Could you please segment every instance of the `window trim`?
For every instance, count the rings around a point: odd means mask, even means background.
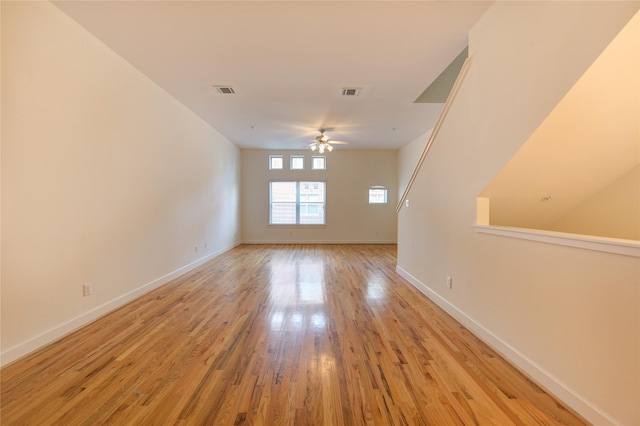
[[[285,227],[324,227],[327,223],[327,212],[326,214],[327,197],[326,190],[327,186],[326,181],[316,180],[271,180],[269,183],[269,213],[268,226]],[[295,217],[296,223],[273,223],[272,215],[273,211],[272,186],[275,183],[296,183]],[[323,223],[300,223],[300,214],[301,204],[313,204],[322,205],[323,212],[322,216]],[[301,201],[300,187],[302,183],[317,184],[322,184],[324,188],[323,193],[323,202],[315,202]],[[291,201],[287,203],[293,203]]]
[[[314,170],[326,170],[326,156],[312,156],[311,159],[311,169]],[[323,161],[323,167],[321,168],[316,168],[315,165],[315,159],[322,159]]]
[[[290,170],[304,170],[305,168],[305,156],[303,155],[291,155],[290,158]],[[302,167],[298,168],[294,168],[293,165],[295,159],[301,159],[302,161]]]
[[[388,190],[386,187],[382,186],[370,186],[368,190],[368,202],[370,205],[375,204],[373,205],[382,204],[388,204]],[[372,201],[371,197],[371,193],[372,189],[374,191],[380,191],[380,190],[384,191],[384,200],[382,201]]]
[[[269,170],[284,170],[284,155],[269,155]],[[273,160],[278,158],[282,160],[282,167],[276,168],[278,167],[273,167]]]

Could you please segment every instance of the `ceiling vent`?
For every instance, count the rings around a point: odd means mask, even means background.
[[[346,88],[346,87],[342,89],[342,95],[345,96],[358,96],[360,93],[361,89],[359,88]]]
[[[225,86],[214,86],[218,94],[228,95],[236,93],[234,88],[233,87]]]

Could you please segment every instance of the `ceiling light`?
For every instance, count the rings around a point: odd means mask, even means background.
[[[310,149],[314,151],[318,150],[318,152],[323,154],[326,151],[331,152],[334,147],[330,144],[348,144],[348,142],[340,141],[329,141],[330,138],[324,133],[326,129],[319,129],[320,134],[313,139],[309,145]]]
[[[318,140],[318,141],[311,144],[309,146],[312,151],[314,151],[318,150],[318,152],[322,154],[326,151],[330,152],[335,148],[327,141]]]

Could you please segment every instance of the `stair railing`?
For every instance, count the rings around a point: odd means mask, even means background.
[[[418,161],[396,208],[396,213],[399,213],[401,208],[407,198],[413,183],[416,178],[425,159],[434,141],[437,136],[442,125],[462,83],[470,65],[470,58],[466,58],[449,94],[439,117]]]

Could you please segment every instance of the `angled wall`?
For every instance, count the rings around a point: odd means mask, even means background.
[[[640,226],[640,180],[629,177],[626,185],[611,185],[640,166],[640,17],[636,17],[626,25],[581,76],[506,165],[479,196],[490,200],[490,225],[559,231],[622,239],[637,240]],[[603,206],[590,201],[600,192],[599,200],[611,203]],[[583,212],[578,215],[570,214],[577,209]]]
[[[555,231],[633,240],[640,240],[640,166],[635,168],[596,193],[584,202],[552,224],[548,228]]]
[[[78,327],[198,264],[210,257],[233,246],[239,239],[239,149],[48,2],[2,2],[2,362],[6,363]],[[83,284],[91,282],[94,294],[83,298]]]
[[[640,285],[640,260],[636,257],[477,233],[472,229],[476,216],[476,199],[583,73],[638,10],[638,2],[496,2],[469,33],[471,69],[409,194],[410,206],[401,208],[398,221],[398,271],[471,329],[592,422],[599,424],[640,424]],[[446,288],[446,276],[453,277],[453,289]]]

